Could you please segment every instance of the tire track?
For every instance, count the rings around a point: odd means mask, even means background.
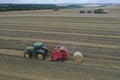
[[[94,43],[82,42],[77,42],[67,41],[57,40],[43,39],[35,39],[31,38],[17,37],[12,37],[4,36],[0,36],[0,39],[7,40],[15,40],[28,41],[39,41],[52,43],[65,44],[67,44],[79,46],[83,46],[96,47],[105,48],[116,49],[120,49],[120,46],[118,45],[112,45],[100,44],[96,43],[98,44]]]
[[[60,32],[55,32],[41,31],[37,31],[29,30],[25,30],[11,29],[4,29],[0,28],[0,31],[12,31],[19,32],[23,32],[36,33],[41,33],[48,34],[52,34],[65,35],[70,35],[79,36],[83,36],[94,37],[107,38],[111,38],[120,39],[120,36],[116,36],[106,35],[102,35],[90,34],[86,34],[78,33],[74,33]]]
[[[114,26],[112,29],[108,28],[104,28],[100,29],[99,27],[90,27],[82,26],[78,27],[77,25],[77,27],[69,26],[69,29],[73,29],[82,30],[88,30],[101,31],[110,31],[119,32],[120,30],[119,29],[115,29]],[[23,26],[25,25],[21,25],[19,24],[19,26],[18,25],[18,24],[14,24],[15,25],[11,24],[3,24],[5,25],[0,24],[0,26],[9,26],[13,27],[14,26],[19,27],[33,27],[33,26],[29,25]],[[61,26],[62,27],[52,26],[45,26],[45,28],[51,28],[64,29],[68,29],[68,27],[64,26],[63,27]],[[37,27],[42,28],[44,27],[38,26],[33,25],[35,26],[34,27]]]
[[[43,39],[41,38],[46,39],[51,39],[56,40],[69,41],[69,40],[72,41],[82,42],[95,43],[103,44],[114,45],[120,45],[120,43],[118,43],[120,39],[112,38],[98,37],[87,36],[81,35],[66,35],[62,34],[48,33],[52,31],[47,31],[44,33],[42,33],[38,31],[39,32],[34,32],[34,29],[33,31],[31,30],[33,32],[24,32],[14,31],[0,30],[0,36],[4,36],[17,37],[15,36],[20,37],[32,38]]]

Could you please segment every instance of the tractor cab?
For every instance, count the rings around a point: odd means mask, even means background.
[[[41,42],[36,42],[32,45],[35,47],[35,50],[39,50],[43,48],[43,43]]]

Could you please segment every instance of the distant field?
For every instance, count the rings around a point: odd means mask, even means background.
[[[118,7],[110,7],[106,8],[110,11],[108,14],[100,14],[102,15],[94,14],[79,14],[79,9],[71,10],[67,10],[69,9],[57,11],[48,10],[38,11],[40,10],[32,11],[21,11],[5,12],[1,12],[0,15],[0,64],[0,79],[5,80],[19,80],[23,79],[28,80],[38,80],[42,79],[47,80],[119,80],[120,78],[120,12]],[[31,44],[36,41],[43,41],[48,48],[51,49],[56,45],[64,45],[68,47],[70,56],[70,60],[62,64],[49,62],[49,59],[48,59],[44,61],[40,61],[33,59],[28,60],[23,58],[23,52],[22,52],[26,46],[31,45]],[[73,52],[75,51],[78,50],[82,52],[85,58],[85,61],[81,64],[72,62],[71,59]],[[13,55],[11,56],[6,56],[2,54]]]
[[[120,14],[119,16],[120,11],[120,7],[119,6],[117,7],[99,7],[109,11],[109,14],[105,15],[105,14],[100,15],[98,14],[79,14],[79,11],[82,10],[93,10],[97,8],[87,8],[73,9],[62,9],[64,10],[61,9],[60,11],[46,10],[41,10],[43,11],[37,10],[23,11],[16,11],[4,12],[0,13],[1,18],[2,16],[5,17],[20,17],[29,16],[27,17],[34,16],[34,17],[37,16],[35,17],[42,16],[51,17],[49,16],[54,17],[90,17],[94,18],[92,17],[97,18],[120,18]]]

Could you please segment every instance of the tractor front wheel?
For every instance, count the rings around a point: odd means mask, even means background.
[[[37,53],[37,59],[39,60],[43,60],[44,58],[44,56],[43,55],[39,53],[38,55]]]
[[[25,53],[24,56],[24,57],[28,59],[29,58],[31,57],[29,53]]]

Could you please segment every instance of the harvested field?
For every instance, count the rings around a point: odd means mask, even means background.
[[[52,63],[48,61],[40,61],[32,59],[28,60],[23,58],[12,57],[8,56],[0,56],[0,60],[2,65],[0,67],[0,77],[2,80],[5,79],[13,80],[17,79],[19,80],[23,79],[28,80],[39,80],[43,79],[48,80],[80,80],[78,79],[87,80],[85,79],[90,80],[96,79],[99,80],[103,79],[104,80],[108,79],[113,80],[119,80],[120,76],[119,78],[120,71],[118,70],[119,68],[118,66],[114,67],[104,66],[100,64],[94,65],[96,64],[91,64],[86,62],[82,64],[82,65],[70,62],[66,62],[62,64],[56,63]],[[112,62],[110,63],[119,64],[119,62],[118,62]],[[93,60],[92,62],[94,62]]]
[[[120,80],[120,15],[119,8],[113,8],[109,7],[111,8],[106,8],[112,12],[109,14],[102,15],[88,14],[84,14],[84,17],[82,14],[78,14],[80,10],[61,10],[57,12],[51,11],[52,10],[34,11],[25,11],[1,12],[0,15],[0,70],[0,79],[5,80],[43,80],[41,79],[48,80]],[[56,45],[64,45],[68,47],[70,56],[70,59],[61,64],[55,62],[51,62],[49,58],[44,61],[39,61],[35,59],[28,59],[28,60],[23,58],[23,51],[26,46],[31,45],[36,41],[43,41],[45,44],[50,50]],[[76,51],[80,51],[84,54],[85,59],[82,64],[78,63],[72,62],[71,58],[73,54]],[[12,56],[7,56],[7,55],[11,55]]]

